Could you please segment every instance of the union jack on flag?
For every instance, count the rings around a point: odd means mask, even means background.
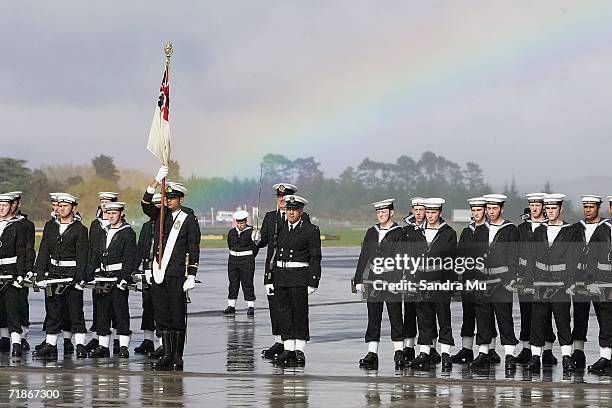
[[[160,88],[160,92],[148,138],[147,149],[160,159],[163,164],[168,165],[170,157],[170,138],[169,115],[169,70],[167,64]]]

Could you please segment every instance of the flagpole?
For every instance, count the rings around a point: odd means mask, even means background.
[[[164,224],[165,204],[165,176],[161,182],[161,200],[159,230],[158,263],[159,267],[162,268],[163,244],[163,228]],[[166,58],[166,66],[165,70],[166,84],[169,84],[169,69],[170,61],[173,51],[172,42],[167,42],[164,47],[164,51]],[[169,163],[164,163],[162,164],[169,165]]]

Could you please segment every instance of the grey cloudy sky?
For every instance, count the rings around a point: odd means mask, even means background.
[[[607,172],[612,122],[612,3],[597,1],[301,1],[93,2],[71,1],[47,2],[23,1],[4,5],[0,34],[3,39],[0,92],[3,128],[1,155],[27,159],[31,167],[59,163],[85,163],[99,153],[111,154],[119,165],[155,172],[156,160],[145,148],[163,67],[162,43],[171,38],[175,47],[171,76],[171,126],[173,137],[173,157],[181,162],[184,172],[212,176],[257,176],[259,159],[267,152],[282,153],[291,158],[314,156],[329,177],[366,158],[393,162],[401,153],[416,157],[428,149],[457,162],[475,161],[481,165],[489,182],[497,185],[515,176],[520,184],[542,184],[546,179],[564,181]]]

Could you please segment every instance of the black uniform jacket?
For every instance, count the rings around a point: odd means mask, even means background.
[[[518,277],[518,260],[519,232],[517,226],[507,220],[504,220],[494,237],[491,243],[489,243],[489,221],[475,228],[474,235],[476,242],[482,245],[481,251],[485,255],[484,262],[485,270],[477,274],[481,280],[489,280],[500,279],[503,286]]]
[[[532,255],[529,261],[529,270],[533,271],[533,282],[564,282],[568,287],[576,282],[576,271],[579,254],[582,247],[577,229],[570,224],[564,222],[558,234],[552,243],[549,245],[547,232],[548,228],[548,224],[544,223],[535,229],[533,238]]]
[[[457,246],[456,256],[473,259],[475,260],[484,255],[483,246],[476,242],[474,234],[476,227],[476,223],[472,222],[462,230]],[[461,275],[461,280],[471,280],[476,278],[476,268],[468,268]]]
[[[36,256],[35,245],[35,224],[29,220],[27,215],[22,213],[18,210],[16,216],[20,219],[23,224],[26,242],[25,246],[26,254],[25,264],[24,268],[25,272],[33,271]]]
[[[454,280],[454,258],[456,253],[457,243],[457,238],[455,230],[448,225],[443,219],[432,241],[429,243],[425,240],[427,247],[423,255],[424,268],[417,271],[416,276],[416,281],[425,280],[432,282],[441,282],[449,280]],[[425,229],[422,229],[425,238]]]
[[[378,273],[374,270],[377,266],[373,265],[375,257],[383,259],[390,258],[395,259],[397,254],[402,255],[405,251],[405,238],[403,228],[394,222],[389,228],[379,244],[379,235],[381,231],[378,223],[369,228],[366,233],[363,242],[354,277],[354,283],[358,284],[362,283],[364,279],[373,280],[380,280],[391,283],[398,283],[402,278],[403,270],[396,268],[394,262],[394,267]],[[384,264],[379,264],[378,267],[384,268]]]
[[[88,279],[92,280],[95,275],[109,277],[117,277],[119,281],[123,279],[129,282],[132,282],[132,274],[137,265],[136,250],[136,235],[134,231],[128,223],[124,223],[117,230],[113,236],[107,248],[106,245],[106,238],[108,227],[103,231],[105,236],[103,240],[99,240],[93,248],[91,253],[90,268],[88,272]],[[109,271],[105,270],[108,266],[121,264],[121,269]]]
[[[531,256],[533,243],[533,235],[536,228],[544,222],[535,222],[531,220],[526,220],[517,226],[519,233],[519,241],[518,254],[519,258],[518,277],[523,278],[533,275],[533,271],[527,271],[528,264],[528,260]]]
[[[253,251],[253,255],[249,256],[234,256],[230,255],[229,258],[232,261],[251,260],[257,256],[259,249],[257,245],[252,239],[252,235],[253,227],[248,225],[247,225],[243,231],[238,231],[237,227],[229,230],[227,238],[227,244],[229,249],[236,252]]]
[[[27,257],[26,248],[26,237],[24,225],[18,217],[15,217],[8,221],[0,238],[0,259],[12,258],[16,257],[16,263],[11,263],[0,265],[0,273],[4,275],[11,275],[15,278],[18,276],[24,276]]]
[[[584,220],[581,220],[572,225],[576,230],[577,237],[581,244],[579,248],[577,263],[576,276],[576,284],[584,284],[588,278],[586,277],[587,273],[588,253],[590,250],[590,242],[592,241],[587,242],[586,239],[586,224]],[[607,222],[608,220],[604,218],[599,221],[598,226]]]
[[[590,284],[595,282],[612,283],[612,247],[611,243],[612,227],[610,220],[606,220],[597,226],[591,238],[589,248],[587,255],[587,270],[585,276],[585,284]]]
[[[143,270],[150,270],[152,267],[151,260],[152,262],[152,249],[153,235],[152,237],[153,232],[152,228],[153,224],[153,220],[148,220],[142,225],[138,240],[137,246],[136,261],[137,262],[136,269],[142,264]]]

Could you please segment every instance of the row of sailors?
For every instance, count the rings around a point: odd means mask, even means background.
[[[552,344],[558,336],[561,349],[563,370],[569,372],[586,368],[584,351],[591,303],[593,303],[599,325],[600,359],[588,368],[590,372],[602,374],[610,370],[612,343],[612,304],[610,292],[612,286],[611,225],[609,220],[600,217],[599,208],[603,201],[598,195],[582,196],[585,219],[570,225],[561,218],[565,195],[534,193],[527,196],[531,216],[518,226],[503,218],[505,195],[491,194],[469,200],[473,221],[463,229],[458,241],[456,232],[441,217],[443,198],[416,198],[412,200],[412,214],[405,219],[407,226],[402,227],[392,220],[394,213],[393,198],[373,203],[378,221],[365,235],[353,282],[357,291],[367,294],[368,324],[365,337],[369,352],[360,361],[360,367],[374,369],[378,367],[378,349],[383,303],[387,306],[391,327],[391,336],[395,350],[394,360],[397,368],[408,366],[418,369],[429,369],[431,364],[441,362],[443,369],[450,369],[453,363],[463,363],[472,368],[484,368],[501,361],[494,348],[498,335],[505,350],[505,367],[512,371],[519,363],[527,370],[539,370],[541,365],[558,364],[552,353]],[[414,292],[390,290],[374,285],[382,280],[388,282],[409,281],[433,283],[481,281],[487,289],[462,292],[462,349],[452,356],[451,349],[455,344],[452,336],[450,304],[452,293],[448,290],[436,290],[434,285],[426,285],[424,290]],[[460,274],[452,267],[419,268],[411,272],[395,267],[378,274],[373,263],[375,258],[396,258],[397,254],[406,254],[412,258],[421,258],[426,266],[429,258],[481,258],[483,268],[475,267]],[[514,292],[520,293],[521,329],[518,340],[515,335],[512,314]],[[523,346],[522,352],[515,354],[520,338]],[[474,359],[474,338],[479,352]],[[557,337],[552,328],[553,317],[557,330]],[[441,357],[436,348],[436,342],[440,344]]]

